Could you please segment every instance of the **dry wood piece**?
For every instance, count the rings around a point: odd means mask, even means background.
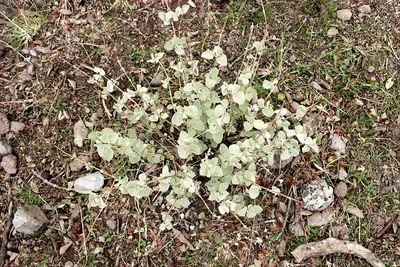
[[[292,253],[298,263],[308,258],[313,257],[322,256],[334,253],[342,253],[353,254],[365,259],[366,261],[374,267],[385,267],[385,264],[378,258],[369,250],[362,246],[354,242],[344,240],[340,240],[333,238],[327,238],[327,239],[320,241],[301,245],[294,250]]]

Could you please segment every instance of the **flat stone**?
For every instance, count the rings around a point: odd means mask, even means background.
[[[5,114],[1,113],[0,114],[0,135],[2,135],[8,133],[10,129],[10,125],[9,121],[6,116]]]
[[[75,180],[74,184],[74,188],[79,190],[90,191],[98,191],[103,187],[104,183],[104,177],[102,173],[98,171],[93,173],[82,176],[76,180]]]
[[[162,85],[162,80],[164,79],[164,75],[161,73],[159,73],[155,75],[152,79],[150,83],[150,85],[154,87],[158,87]]]
[[[11,122],[11,126],[10,128],[12,132],[17,133],[23,130],[25,126],[25,124],[20,122],[13,121]]]
[[[46,216],[38,206],[32,205],[27,206],[18,208],[14,216],[13,223],[16,231],[26,234],[33,234],[49,222]]]
[[[11,145],[10,147],[6,142],[2,141],[0,141],[0,158],[11,153],[12,151]]]
[[[337,13],[337,18],[343,21],[349,21],[351,19],[352,15],[352,13],[350,9],[341,9],[343,10],[338,10]]]
[[[333,203],[334,199],[333,188],[327,184],[325,180],[319,179],[318,180],[314,180],[310,183],[304,186],[302,193],[302,199],[304,204],[304,208],[311,211],[321,211],[327,208],[331,204]]]
[[[334,189],[334,193],[337,197],[342,198],[343,198],[347,195],[348,191],[348,190],[347,186],[345,182],[342,181],[340,182],[336,185]]]
[[[327,32],[327,36],[331,38],[336,36],[339,32],[337,28],[333,27],[332,27],[330,28],[329,28]]]
[[[17,157],[11,154],[10,154],[3,157],[1,162],[0,164],[2,168],[7,172],[5,173],[12,174],[16,174],[17,172]]]
[[[75,172],[79,171],[84,168],[89,161],[90,159],[90,157],[83,155],[81,155],[71,161],[71,163],[69,164],[71,171]]]
[[[371,7],[368,5],[363,5],[357,8],[357,9],[360,13],[365,14],[369,14],[371,11]]]

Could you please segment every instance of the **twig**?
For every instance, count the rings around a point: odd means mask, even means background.
[[[0,252],[0,267],[6,266],[3,264],[5,263],[6,251],[8,241],[8,237],[10,230],[11,232],[12,223],[13,203],[11,200],[8,207],[7,222],[6,226],[5,224],[4,230],[2,236],[2,240]]]
[[[301,245],[291,252],[298,263],[308,258],[313,257],[322,256],[334,253],[342,253],[353,254],[365,259],[366,261],[374,267],[385,267],[385,264],[378,258],[369,250],[362,246],[354,242],[344,240],[340,240],[333,238],[328,238],[321,241],[308,243]]]
[[[284,222],[281,230],[277,238],[275,239],[279,239],[284,233],[288,222],[291,209],[292,201],[292,199],[290,198],[287,200],[289,201],[287,207]],[[288,196],[290,197],[293,191],[293,186],[292,186],[289,192]]]
[[[47,179],[42,178],[40,174],[39,174],[34,170],[32,170],[33,174],[43,182],[53,187],[61,190],[70,191],[76,191],[75,189],[71,189],[63,187],[61,187],[51,182],[46,180]]]

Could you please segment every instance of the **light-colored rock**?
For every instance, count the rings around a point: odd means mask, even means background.
[[[337,197],[342,198],[343,198],[347,195],[348,191],[348,190],[347,186],[345,182],[342,181],[340,182],[336,185],[334,189],[334,193]]]
[[[339,168],[338,175],[338,179],[344,181],[345,181],[348,175],[348,174],[344,168]]]
[[[337,28],[333,27],[332,27],[330,28],[329,28],[327,32],[327,36],[331,38],[336,36],[339,32]]]
[[[7,172],[5,173],[12,174],[16,174],[17,172],[17,157],[11,154],[10,154],[3,157],[1,162],[0,164],[2,168]]]
[[[296,56],[295,55],[291,55],[289,58],[289,62],[292,63],[294,63],[296,60]]]
[[[89,162],[90,158],[90,157],[83,155],[81,155],[71,161],[71,163],[69,164],[71,171],[75,172],[79,171],[83,168],[84,168],[87,163]]]
[[[106,225],[110,228],[108,229],[115,230],[117,229],[117,223],[115,219],[111,218],[112,219],[108,219],[106,222]]]
[[[334,134],[332,138],[331,144],[330,148],[334,150],[344,154],[346,151],[346,147],[347,139],[343,137],[338,135],[339,134]]]
[[[357,106],[363,106],[364,105],[363,101],[357,98],[356,99],[355,97],[354,102]]]
[[[316,212],[312,214],[313,215],[307,217],[307,222],[309,226],[316,227],[323,226],[333,221],[335,217],[335,212],[333,209],[329,208],[321,212]]]
[[[33,234],[38,231],[38,230],[49,222],[46,216],[38,206],[32,205],[27,206],[18,208],[14,216],[13,221],[14,226],[16,231],[26,234]]]
[[[82,147],[83,145],[84,140],[87,136],[89,131],[88,130],[85,124],[82,120],[80,120],[74,124],[74,142],[78,147]]]
[[[79,190],[90,191],[98,191],[103,187],[104,183],[104,177],[102,173],[98,171],[93,173],[82,176],[76,180],[75,180],[74,184],[74,188]]]
[[[371,11],[371,7],[368,5],[363,5],[357,8],[357,9],[360,13],[365,14],[369,14]]]
[[[352,13],[350,9],[341,9],[343,10],[338,10],[337,13],[337,18],[343,21],[349,21],[351,19],[352,15]]]
[[[11,153],[12,151],[11,145],[10,147],[6,142],[2,141],[0,141],[0,158]]]
[[[304,203],[304,208],[311,211],[321,211],[327,208],[334,200],[333,188],[327,184],[325,180],[319,179],[318,180],[314,180],[310,183],[305,186],[302,191],[302,199]]]
[[[5,114],[1,113],[0,114],[0,135],[6,134],[10,129],[10,125],[9,121],[6,116]]]
[[[375,71],[375,67],[371,65],[370,65],[367,70],[368,70],[369,73],[371,73]]]
[[[20,122],[12,121],[11,124],[10,128],[12,132],[17,133],[23,130],[25,126],[25,124]]]

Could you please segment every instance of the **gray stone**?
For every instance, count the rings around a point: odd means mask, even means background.
[[[74,184],[74,188],[79,190],[90,191],[98,191],[103,187],[104,183],[104,177],[102,173],[98,171],[93,173],[82,176],[76,180],[75,180]]]
[[[13,223],[16,231],[26,234],[33,234],[49,222],[45,215],[38,206],[32,205],[27,206],[18,208],[14,216]]]
[[[349,21],[351,19],[352,15],[352,13],[350,9],[341,9],[343,10],[338,10],[337,13],[337,18],[338,18],[343,21]]]
[[[3,157],[1,162],[0,164],[2,168],[7,172],[5,173],[12,174],[16,174],[17,172],[17,157],[11,154],[10,154]]]
[[[6,142],[2,141],[0,141],[0,158],[11,153],[12,151],[11,145],[10,147]]]
[[[327,208],[334,200],[333,188],[327,184],[325,180],[319,179],[318,180],[314,180],[310,183],[304,186],[302,193],[302,199],[304,204],[304,208],[311,211],[321,211]]]
[[[375,67],[371,65],[368,67],[368,72],[371,73],[375,71]]]
[[[1,113],[0,114],[0,135],[7,134],[10,129],[10,125],[9,121],[6,116],[5,114]]]

